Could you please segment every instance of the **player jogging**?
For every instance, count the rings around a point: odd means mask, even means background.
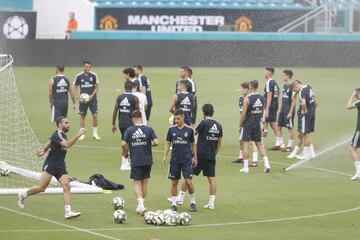
[[[98,121],[97,112],[98,109],[97,104],[97,95],[99,83],[99,79],[95,73],[91,71],[91,62],[87,60],[83,62],[83,72],[79,73],[76,77],[74,83],[76,91],[76,95],[79,99],[80,94],[85,93],[89,95],[89,101],[85,103],[79,103],[80,124],[80,128],[85,129],[85,120],[87,113],[89,107],[92,114],[93,120],[92,125],[93,123],[93,138],[96,140],[101,140],[97,132]],[[85,140],[85,135],[82,135],[78,140]]]
[[[348,101],[347,105],[347,109],[357,109],[358,113],[356,130],[352,139],[350,150],[351,155],[353,159],[356,171],[355,175],[350,179],[352,180],[356,180],[360,179],[360,159],[357,150],[360,146],[360,87],[353,92],[353,93]],[[355,98],[355,101],[352,100]]]
[[[136,96],[132,94],[132,90],[137,86],[131,81],[125,81],[124,86],[125,92],[117,97],[114,108],[113,112],[112,121],[112,132],[115,133],[117,128],[115,124],[117,115],[118,115],[118,125],[120,132],[122,141],[124,138],[125,132],[127,128],[133,125],[131,117],[132,112],[139,109],[139,101]],[[130,164],[128,160],[128,156],[125,152],[124,146],[122,146],[122,161],[121,165],[120,170],[131,170]]]
[[[171,144],[172,146],[172,150],[169,170],[168,174],[168,178],[172,180],[171,187],[171,200],[172,210],[177,211],[177,202],[176,204],[177,196],[177,186],[182,173],[186,183],[188,191],[190,194],[190,208],[189,210],[193,212],[197,210],[196,207],[195,194],[194,187],[192,181],[192,167],[197,165],[197,153],[195,140],[194,133],[194,129],[184,124],[184,112],[179,109],[174,112],[174,120],[176,125],[173,126],[168,129],[164,150],[163,163],[166,164],[167,158]]]
[[[291,86],[292,91],[296,92],[299,96],[300,103],[297,114],[298,116],[298,142],[293,151],[287,158],[291,158],[295,157],[301,160],[306,160],[312,158],[316,156],[313,145],[311,139],[311,134],[315,129],[315,115],[317,104],[313,91],[310,85],[303,85],[298,81],[292,81],[290,86]],[[297,155],[299,151],[302,144],[304,145],[302,154]]]
[[[73,137],[68,141],[66,134],[70,128],[70,123],[68,119],[62,116],[60,116],[56,121],[57,130],[53,133],[49,140],[42,149],[38,149],[36,153],[38,157],[42,156],[50,149],[43,166],[41,175],[39,185],[31,188],[24,192],[18,193],[18,205],[20,208],[24,208],[24,202],[27,197],[40,193],[45,191],[53,176],[56,178],[63,188],[63,192],[65,209],[65,218],[68,219],[79,217],[82,214],[79,212],[75,212],[71,210],[70,201],[70,191],[69,178],[66,167],[65,163],[65,159],[67,148],[70,148],[79,138],[85,131],[83,128]]]
[[[249,94],[244,98],[243,107],[243,111],[241,115],[241,127],[243,127],[241,138],[243,141],[243,145],[244,167],[239,172],[245,173],[249,173],[248,159],[249,155],[248,150],[250,141],[254,141],[257,147],[263,158],[264,162],[264,172],[269,174],[270,170],[270,166],[269,161],[266,155],[266,151],[261,141],[261,119],[263,114],[264,104],[264,97],[257,93],[258,83],[255,79],[249,82]]]
[[[142,123],[142,115],[140,111],[136,110],[131,114],[132,118],[133,125],[126,130],[124,138],[122,142],[126,156],[130,151],[131,165],[131,171],[130,178],[133,179],[134,185],[134,190],[137,200],[137,204],[136,213],[143,215],[146,211],[144,204],[145,199],[147,194],[148,180],[150,178],[151,168],[153,163],[152,154],[152,146],[157,146],[159,142],[155,133],[153,129],[146,126]]]
[[[152,95],[151,93],[150,82],[146,75],[143,74],[143,67],[140,65],[136,65],[134,66],[135,74],[140,84],[140,87],[139,92],[140,92],[146,95],[147,101],[147,107],[145,112],[146,114],[146,118],[147,122],[149,121],[153,104]]]
[[[295,112],[296,98],[296,94],[290,89],[291,79],[294,73],[289,69],[282,71],[282,77],[284,81],[283,89],[282,93],[279,97],[279,104],[278,125],[279,135],[282,139],[282,128],[287,128],[289,133],[289,138],[287,147],[286,148],[282,140],[281,144],[281,150],[285,152],[289,152],[292,150],[292,146],[294,142],[294,120]]]
[[[67,117],[68,109],[68,95],[69,91],[73,104],[73,110],[76,111],[76,102],[74,92],[72,86],[69,81],[64,75],[64,71],[65,67],[62,65],[56,65],[56,75],[49,80],[48,85],[48,92],[51,110],[51,121],[55,121],[58,117],[62,116]]]

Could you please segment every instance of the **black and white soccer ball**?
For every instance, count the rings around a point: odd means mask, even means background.
[[[124,210],[120,209],[118,210],[116,210],[113,215],[113,218],[115,222],[120,224],[126,221],[127,219],[127,214]]]
[[[156,211],[153,218],[153,222],[154,224],[160,226],[158,225],[163,225],[165,222],[165,214],[161,211]]]
[[[145,223],[150,224],[154,224],[154,220],[155,212],[151,211],[147,211],[144,215],[144,219]]]
[[[11,172],[9,168],[5,166],[2,166],[0,169],[0,175],[3,176],[9,176]]]
[[[27,36],[29,32],[29,27],[26,21],[23,17],[15,15],[8,18],[5,22],[3,26],[3,32],[7,39],[25,39]]]
[[[176,226],[178,222],[178,217],[174,214],[166,214],[164,219],[164,223],[168,226]]]
[[[115,210],[122,209],[124,208],[125,204],[125,200],[121,197],[114,197],[112,200],[112,206],[113,206]]]
[[[189,225],[191,222],[191,216],[190,214],[186,212],[183,212],[179,214],[179,219],[180,225]]]
[[[82,93],[81,95],[80,93],[79,100],[80,103],[85,103],[89,102],[90,96],[88,94],[84,93]]]

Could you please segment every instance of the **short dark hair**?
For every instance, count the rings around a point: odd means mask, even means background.
[[[187,87],[187,80],[180,80],[179,83],[179,85],[185,85],[183,86]]]
[[[91,66],[91,62],[88,60],[84,60],[83,62],[83,66],[86,64],[90,64]]]
[[[300,84],[302,83],[298,80],[293,80],[292,82],[291,80],[290,87],[291,91],[293,91],[293,90],[295,86],[295,85]]]
[[[58,64],[57,66],[56,64],[56,69],[61,72],[63,72],[65,68],[66,67],[62,64]]]
[[[142,118],[142,115],[140,111],[139,110],[135,110],[131,113],[131,117],[134,118]]]
[[[258,84],[259,85],[257,80],[251,80],[249,83],[249,88],[257,89],[258,88]]]
[[[66,119],[66,117],[64,116],[59,116],[55,121],[57,127],[61,124],[64,119]]]
[[[360,92],[360,88],[357,88],[356,91],[358,94]]]
[[[189,66],[188,71],[189,76],[192,76],[193,72],[193,71]]]
[[[128,75],[132,78],[136,77],[135,76],[135,70],[132,68],[125,68],[123,71],[124,74]]]
[[[283,70],[283,73],[289,77],[290,78],[292,78],[293,74],[293,71],[289,69],[285,69],[287,70]]]
[[[264,68],[266,69],[265,70],[272,72],[273,75],[275,71],[273,67],[268,66]]]
[[[184,112],[180,109],[179,109],[175,110],[175,111],[173,115],[177,115],[176,116],[180,115],[184,116]]]
[[[127,81],[129,80],[125,81],[124,86],[124,88],[126,92],[130,92],[134,87],[136,87],[135,83],[134,83],[131,81]]]
[[[134,65],[133,68],[139,69],[141,72],[143,67],[141,66],[143,65]]]
[[[202,108],[202,110],[205,116],[209,116],[212,117],[214,113],[214,109],[212,104],[208,103],[206,104],[204,104]]]
[[[242,84],[241,82],[241,87],[245,89],[249,89],[249,82],[243,82]]]
[[[192,74],[192,72],[189,66],[181,66],[180,69],[182,69],[186,71],[188,73],[190,73],[190,70]]]

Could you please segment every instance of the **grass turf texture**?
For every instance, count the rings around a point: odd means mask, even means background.
[[[93,173],[101,173],[111,180],[127,185],[124,191],[114,191],[110,194],[86,195],[72,195],[72,207],[83,213],[80,219],[67,221],[63,217],[63,201],[61,195],[51,195],[35,196],[27,199],[25,209],[21,210],[17,208],[15,196],[0,196],[0,239],[102,239],[111,238],[140,240],[157,237],[161,239],[325,239],[357,239],[360,232],[359,210],[331,215],[302,217],[312,215],[330,213],[359,207],[359,182],[350,182],[349,177],[355,172],[348,151],[348,144],[343,145],[330,152],[324,154],[300,167],[285,173],[281,170],[297,161],[284,158],[287,154],[276,152],[267,152],[273,169],[270,174],[264,174],[262,159],[258,168],[252,168],[249,174],[239,174],[240,164],[229,163],[238,155],[238,130],[239,114],[238,103],[240,83],[245,80],[258,79],[260,83],[259,92],[264,92],[263,68],[236,69],[232,68],[194,68],[194,78],[197,84],[199,108],[208,101],[215,106],[215,118],[223,125],[224,137],[222,148],[217,159],[217,171],[218,193],[216,200],[216,210],[212,211],[201,208],[208,201],[208,182],[203,176],[194,178],[198,208],[198,212],[192,214],[192,227],[158,227],[146,225],[142,218],[135,214],[136,203],[128,171],[119,171],[121,152],[119,134],[111,134],[111,118],[116,96],[123,90],[122,68],[99,68],[93,68],[100,78],[100,87],[98,96],[99,110],[99,131],[102,141],[98,142],[92,139],[91,115],[87,117],[87,137],[83,142],[78,142],[68,151],[67,162],[69,174],[84,181]],[[356,113],[345,109],[346,100],[359,83],[357,77],[360,73],[358,69],[299,69],[294,69],[294,78],[309,84],[313,87],[319,106],[316,117],[316,132],[313,137],[316,152],[323,150],[351,136],[355,128]],[[169,112],[167,111],[178,77],[178,68],[145,68],[145,74],[150,77],[154,104],[150,123],[161,141],[161,145],[153,150],[154,163],[149,186],[149,192],[145,204],[148,210],[166,209],[170,207],[166,199],[169,195],[170,182],[167,178],[167,168],[161,163],[164,140],[168,125]],[[50,121],[50,111],[47,95],[47,82],[54,72],[55,68],[15,68],[16,79],[23,104],[35,133],[42,144],[46,141],[54,129],[54,125]],[[111,199],[116,196],[121,196],[126,200],[127,222],[120,225],[113,223]],[[72,136],[79,127],[79,117],[69,109],[69,116],[72,126],[68,136]],[[10,212],[4,208],[12,209],[68,225],[61,225]],[[72,79],[82,68],[66,68],[65,75]],[[274,136],[271,130],[265,146],[270,147],[274,145]],[[189,199],[186,195],[185,204],[179,211],[188,211]],[[274,75],[281,87],[280,67]],[[334,173],[312,168],[331,169]],[[80,232],[83,228],[93,232]],[[287,143],[287,131],[283,132]],[[283,218],[301,217],[298,219],[283,219]],[[198,120],[202,119],[200,110]],[[260,222],[274,219],[274,221]]]

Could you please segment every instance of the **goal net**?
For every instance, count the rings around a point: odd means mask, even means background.
[[[41,147],[30,125],[22,105],[15,81],[15,78],[12,66],[13,58],[11,55],[0,54],[0,101],[1,105],[0,112],[0,194],[16,194],[25,189],[38,184],[41,174],[40,172],[44,158],[36,157],[35,150]],[[71,181],[71,191],[75,193],[98,193],[103,192],[103,189],[98,187],[76,181]],[[51,182],[52,186],[45,191],[45,193],[62,193],[62,188],[54,177]]]

